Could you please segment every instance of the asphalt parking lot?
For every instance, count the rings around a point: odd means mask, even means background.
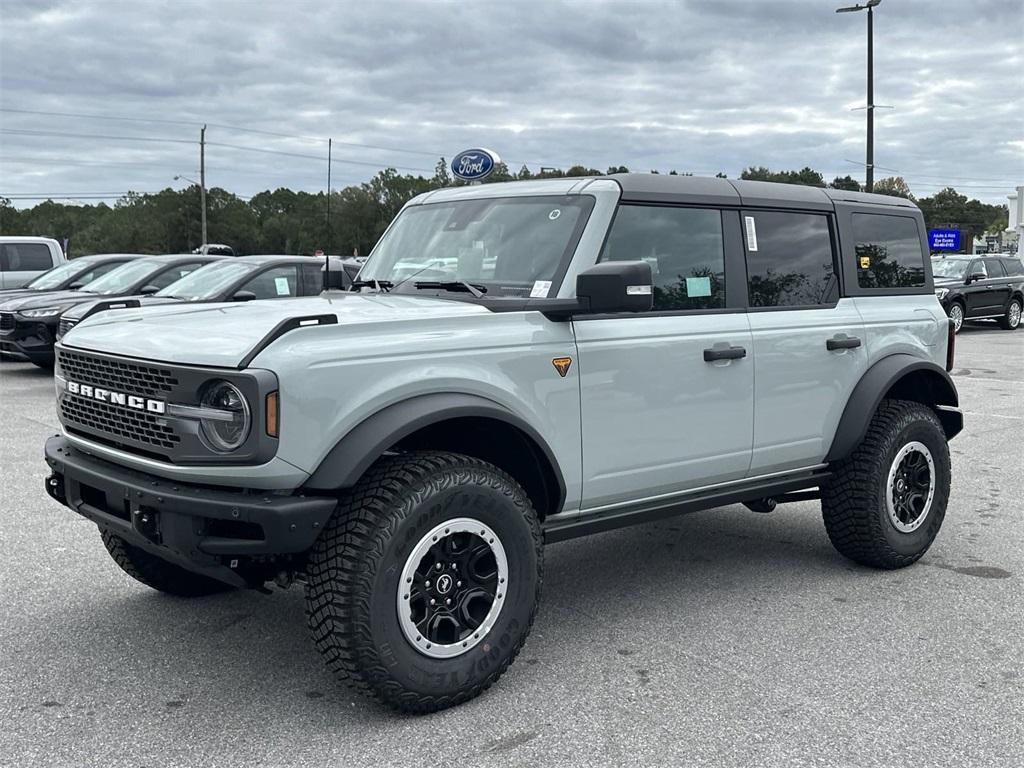
[[[400,716],[358,697],[333,681],[305,633],[301,588],[266,595],[250,592],[191,601],[165,597],[130,580],[109,560],[94,526],[49,500],[43,490],[42,440],[56,429],[51,377],[27,364],[0,362],[0,605],[0,766],[595,765],[941,765],[1018,766],[1024,763],[1024,468],[1024,334],[978,325],[960,334],[955,375],[966,416],[966,431],[952,443],[954,478],[949,512],[937,542],[918,565],[898,572],[878,572],[852,565],[832,551],[815,502],[785,505],[769,516],[730,507],[548,547],[543,608],[523,653],[495,688],[470,704],[429,717]]]

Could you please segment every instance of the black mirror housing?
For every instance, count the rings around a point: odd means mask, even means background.
[[[246,290],[238,290],[232,297],[232,301],[238,301],[242,302],[255,300],[256,296],[253,292]]]
[[[968,277],[967,284],[969,284],[981,280],[986,279],[987,276],[984,273],[978,272],[972,274]]]
[[[653,280],[651,267],[646,261],[611,261],[598,264],[580,273],[576,281],[576,293],[582,313],[596,314],[651,311],[653,304]]]
[[[142,295],[152,295],[158,292],[161,289],[155,285],[145,285],[138,291]]]

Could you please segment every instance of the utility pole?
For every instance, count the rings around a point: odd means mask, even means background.
[[[204,124],[200,133],[200,181],[201,205],[202,252],[205,253],[208,244],[207,223],[206,189],[205,176],[205,137],[206,125]]]
[[[836,13],[856,12],[867,9],[867,80],[866,133],[866,160],[865,167],[866,175],[865,192],[872,192],[873,188],[874,164],[873,159],[874,151],[874,121],[873,116],[875,108],[873,96],[873,8],[880,4],[881,0],[868,0],[867,4],[844,7],[836,9]]]
[[[331,182],[332,160],[332,138],[328,139],[328,158],[327,181],[326,212],[326,234],[324,250],[329,262],[331,230],[330,209]]]

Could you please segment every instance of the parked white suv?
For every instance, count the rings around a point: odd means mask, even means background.
[[[65,262],[66,258],[59,243],[55,239],[39,237],[4,236],[0,238],[0,289],[20,288],[43,273]]]

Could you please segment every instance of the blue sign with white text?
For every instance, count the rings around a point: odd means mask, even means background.
[[[464,181],[479,181],[490,175],[500,161],[496,153],[489,150],[476,148],[462,151],[453,158],[451,164],[451,172],[457,178]]]
[[[960,230],[950,229],[933,229],[929,231],[929,247],[931,251],[960,251]]]

